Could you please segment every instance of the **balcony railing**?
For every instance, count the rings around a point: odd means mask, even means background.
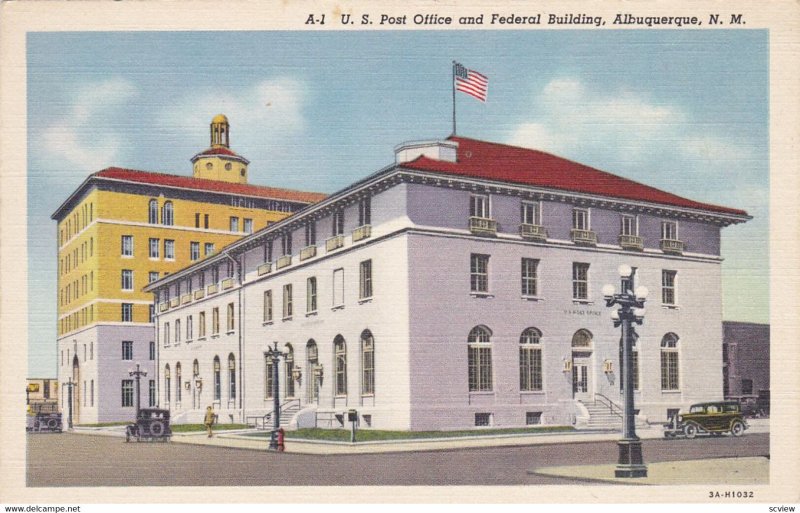
[[[197,300],[201,299],[205,297],[205,290],[203,289],[199,289],[201,290],[196,290],[194,293],[194,299]]]
[[[215,294],[218,292],[218,285],[216,284],[212,284],[207,286],[207,293],[208,295]]]
[[[160,312],[164,312],[168,310],[169,309],[169,305],[168,301],[166,301],[159,304],[159,310]]]
[[[187,293],[181,296],[181,304],[186,304],[191,302],[192,300],[192,296],[191,292],[189,293]]]
[[[344,246],[344,235],[336,235],[326,240],[326,252],[330,252]]]
[[[234,282],[233,278],[226,278],[222,280],[221,285],[223,290],[226,290],[232,288],[234,284]]]
[[[280,269],[288,266],[291,265],[292,261],[292,256],[290,255],[285,255],[280,257],[279,257],[277,261],[276,262],[276,269]]]
[[[169,304],[170,308],[173,308],[179,306],[180,302],[180,299],[178,297],[170,299]]]
[[[477,234],[482,234],[495,235],[497,231],[497,224],[494,219],[475,217],[474,216],[469,218],[469,228],[472,233]]]
[[[261,275],[269,274],[271,271],[272,266],[271,262],[266,262],[258,266],[257,270],[258,276],[263,276]]]
[[[362,225],[354,230],[352,234],[352,238],[353,242],[356,242],[363,239],[369,238],[371,235],[371,225]]]
[[[643,237],[633,235],[619,234],[619,245],[624,249],[639,250],[643,250]]]
[[[533,240],[546,240],[547,236],[546,230],[543,226],[539,225],[527,224],[524,223],[520,225],[520,234],[523,238]]]
[[[597,245],[597,237],[596,233],[590,230],[572,229],[571,232],[572,241],[577,244],[592,245]]]
[[[684,250],[684,245],[683,241],[670,239],[662,239],[660,242],[661,250],[667,253],[682,254]]]
[[[301,249],[299,257],[301,261],[314,257],[317,253],[317,245],[311,245]]]

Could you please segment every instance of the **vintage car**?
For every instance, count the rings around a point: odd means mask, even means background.
[[[694,438],[699,434],[710,434],[714,436],[720,436],[725,433],[729,433],[737,437],[742,435],[745,429],[749,427],[743,417],[739,403],[734,401],[721,401],[695,404],[691,406],[688,413],[682,413],[674,417],[671,422],[665,425],[664,435],[668,438],[683,436],[690,439]]]
[[[169,441],[172,434],[169,424],[169,410],[154,408],[142,408],[139,412],[135,423],[131,424],[126,427],[126,441],[129,442],[133,437],[138,441]]]
[[[33,433],[54,432],[61,433],[63,428],[62,421],[62,413],[48,413],[40,412],[33,415],[28,415],[27,420],[26,431]]]

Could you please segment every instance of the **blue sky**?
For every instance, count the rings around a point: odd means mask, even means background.
[[[485,105],[461,93],[457,99],[459,135],[545,150],[694,199],[744,209],[755,217],[748,223],[723,229],[724,319],[768,323],[768,121],[769,117],[768,32],[764,30],[646,31],[534,31],[248,32],[157,32],[29,33],[28,38],[28,91],[29,376],[55,376],[56,274],[56,224],[48,217],[89,174],[110,165],[191,175],[190,157],[208,146],[208,123],[215,113],[226,113],[231,123],[231,147],[250,160],[250,182],[331,193],[393,161],[393,146],[407,140],[448,137],[452,127],[451,60],[457,60],[489,77],[489,99]]]

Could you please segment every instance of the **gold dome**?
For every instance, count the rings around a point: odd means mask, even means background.
[[[212,123],[223,123],[228,124],[228,118],[223,114],[218,114],[212,119]]]

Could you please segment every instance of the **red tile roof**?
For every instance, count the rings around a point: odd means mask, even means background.
[[[211,156],[220,155],[233,157],[239,160],[244,160],[242,161],[249,162],[249,161],[228,148],[219,146],[221,147],[212,147],[205,150],[195,155],[191,160],[193,162],[198,158],[204,156]]]
[[[114,167],[110,167],[93,174],[93,177],[116,180],[197,190],[211,191],[245,196],[266,198],[293,201],[304,203],[316,203],[327,197],[325,194],[246,184],[240,184],[161,173],[143,171]]]
[[[621,177],[541,151],[453,136],[448,139],[458,143],[457,162],[449,162],[432,159],[424,156],[403,164],[402,167],[418,170],[515,183],[580,193],[647,202],[738,215],[748,215],[745,211],[691,200]]]

